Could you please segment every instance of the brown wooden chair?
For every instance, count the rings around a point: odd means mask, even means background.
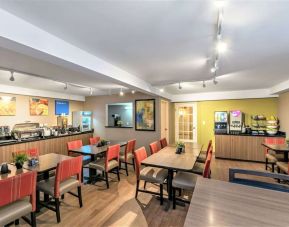
[[[136,140],[135,139],[133,140],[129,140],[126,145],[124,153],[120,155],[120,169],[124,169],[121,166],[123,162],[125,165],[126,174],[128,177],[128,164],[131,165],[133,165],[134,170],[135,170],[134,157],[133,153],[135,149]]]
[[[199,175],[203,175],[204,170],[205,166],[205,163],[197,162],[196,161],[192,170],[192,172]],[[206,159],[207,160],[209,156],[211,159],[213,151],[213,147],[211,146]]]
[[[156,141],[154,142],[149,145],[150,147],[150,151],[152,155],[156,153],[161,149],[159,145],[159,143],[160,142]]]
[[[209,152],[212,146],[212,140],[210,140],[208,144],[207,149],[206,151],[201,151],[197,159],[197,162],[205,163],[206,160]]]
[[[168,144],[166,138],[164,138],[160,139],[160,141],[161,149],[166,148],[164,147],[168,146]]]
[[[83,206],[82,202],[81,185],[82,161],[82,157],[78,156],[73,158],[61,161],[57,166],[56,171],[56,176],[43,181],[37,183],[37,196],[38,204],[47,208],[55,212],[56,212],[57,221],[58,223],[61,221],[60,214],[60,197],[67,193],[79,198],[79,206],[81,207]],[[55,199],[54,206],[49,203],[39,201],[40,196],[39,195],[41,191]],[[79,194],[72,193],[71,190],[77,188]]]

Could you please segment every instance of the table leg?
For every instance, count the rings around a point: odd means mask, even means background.
[[[43,176],[44,178],[44,180],[49,179],[49,172],[45,172]],[[44,194],[44,201],[47,202],[49,201],[49,195],[45,193]]]
[[[172,201],[172,185],[173,175],[173,171],[172,169],[168,169],[168,183],[167,181],[168,185],[168,196],[170,201]]]
[[[284,152],[284,162],[288,162],[288,152]]]

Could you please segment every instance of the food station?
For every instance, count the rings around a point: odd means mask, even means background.
[[[261,114],[248,116],[250,118],[246,121],[246,114],[239,110],[233,111],[219,111],[215,112],[215,154],[216,158],[220,158],[236,160],[263,162],[265,161],[264,152],[264,148],[262,145],[267,137],[280,137],[285,138],[287,134],[279,131],[279,121],[277,117],[273,116],[267,117]]]

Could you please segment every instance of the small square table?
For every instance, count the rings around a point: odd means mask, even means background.
[[[284,162],[288,162],[288,158],[289,148],[288,144],[269,144],[263,143],[262,145],[269,149],[270,150],[277,152],[280,152],[278,153],[283,152],[284,154]]]

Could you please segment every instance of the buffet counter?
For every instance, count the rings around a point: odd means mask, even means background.
[[[56,136],[50,136],[42,138],[42,137],[35,138],[31,138],[26,140],[16,141],[18,140],[12,140],[4,141],[0,142],[0,163],[5,162],[12,162],[12,152],[17,151],[24,150],[35,147],[39,149],[40,155],[50,153],[67,154],[67,148],[66,146],[67,142],[74,140],[82,140],[84,145],[89,144],[89,138],[93,136],[93,131],[89,131],[85,132],[76,132],[68,134],[64,134]]]
[[[252,161],[261,162],[265,162],[265,158],[264,149],[265,149],[261,144],[265,142],[265,138],[280,137],[285,137],[285,134],[280,133],[274,136],[262,135],[242,134],[238,135],[224,134],[215,134],[215,157],[220,158],[236,160]]]

